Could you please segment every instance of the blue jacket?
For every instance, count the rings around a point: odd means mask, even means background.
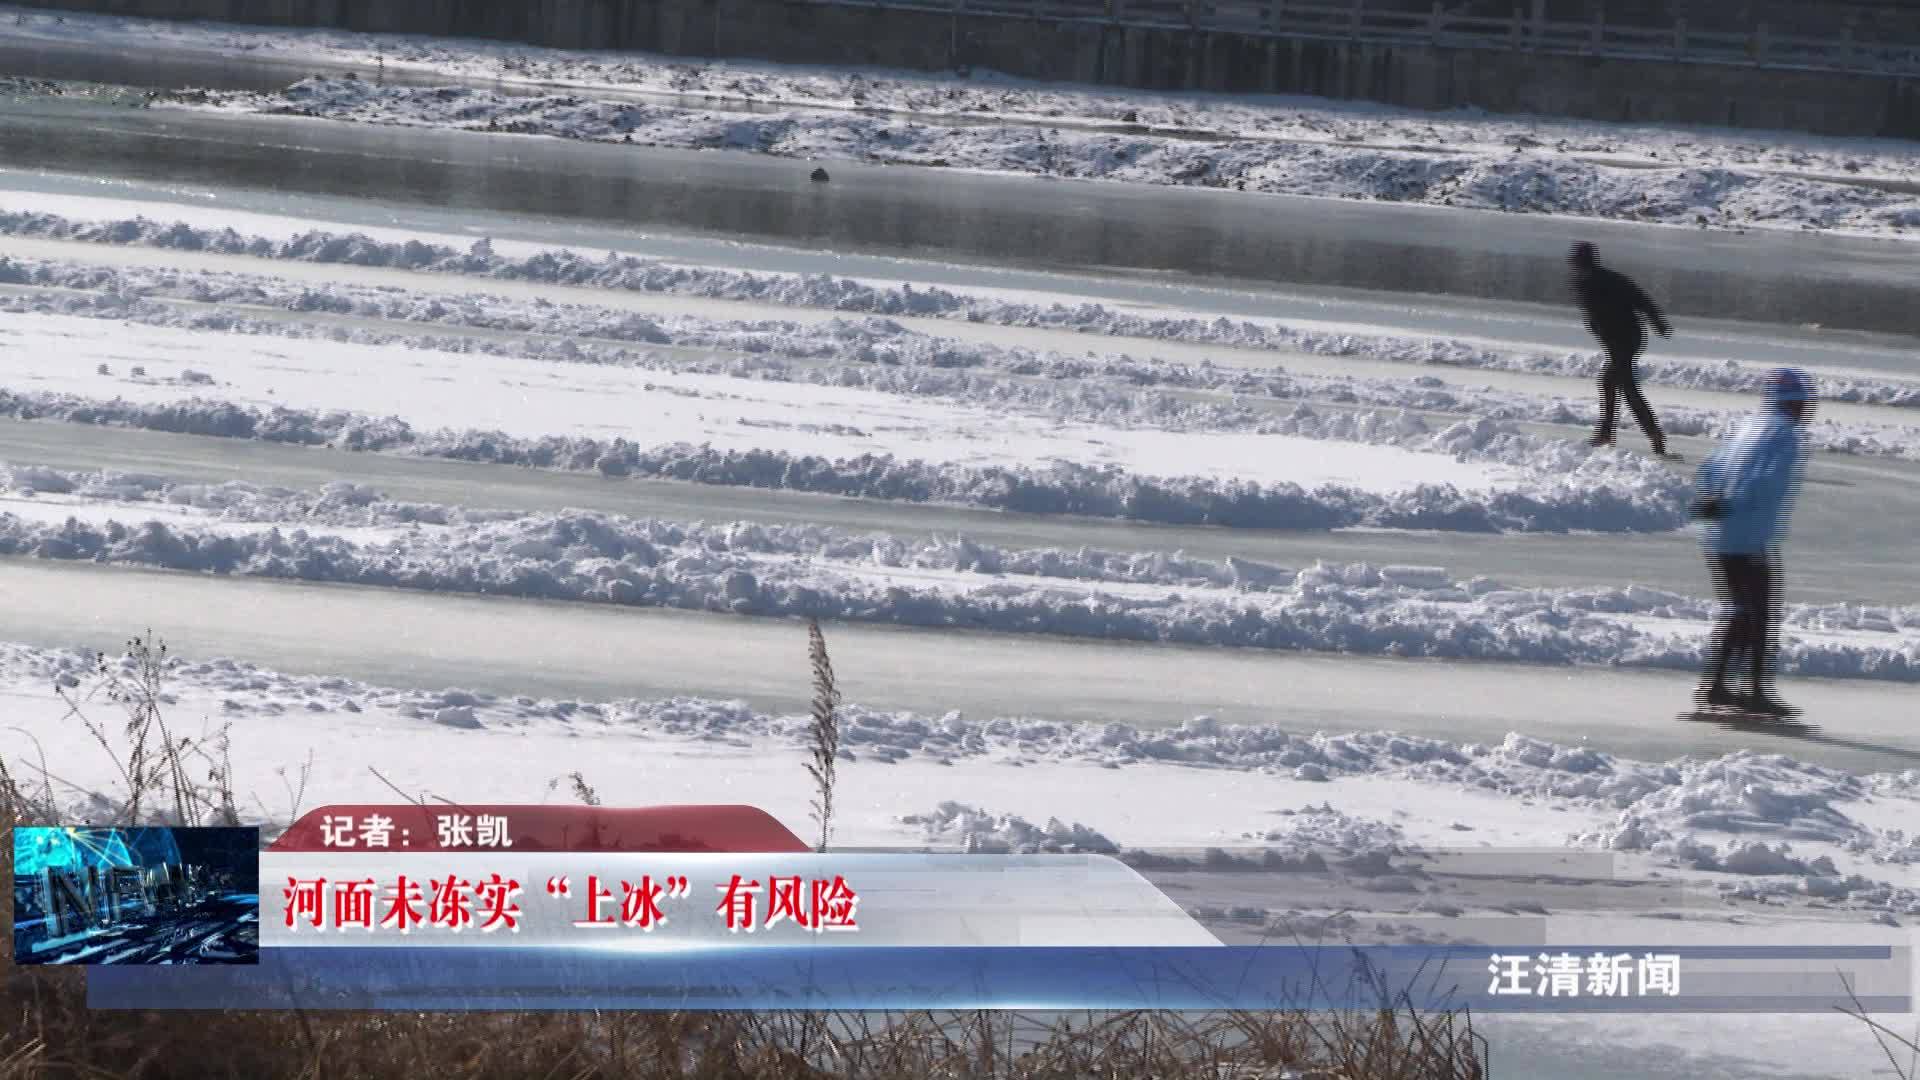
[[[1704,540],[1709,550],[1721,554],[1764,554],[1776,550],[1782,542],[1806,460],[1803,438],[1794,421],[1781,410],[1770,408],[1740,420],[1701,467],[1696,483],[1699,495],[1720,497],[1726,506],[1723,518],[1706,524]]]

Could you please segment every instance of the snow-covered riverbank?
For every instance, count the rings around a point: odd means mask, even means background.
[[[807,157],[846,158],[1162,184],[1180,184],[1727,228],[1819,228],[1899,237],[1920,225],[1920,199],[1902,187],[1920,180],[1920,152],[1900,141],[1495,116],[1465,111],[1434,113],[1318,99],[1219,95],[1174,95],[891,71],[819,68],[548,49],[500,43],[51,14],[20,10],[0,20],[0,40],[176,50],[447,76],[447,88],[380,86],[370,79],[314,78],[282,95],[192,94],[192,107],[296,112],[351,121],[452,126],[676,146],[717,147]]]

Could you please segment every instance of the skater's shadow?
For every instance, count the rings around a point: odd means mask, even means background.
[[[1826,734],[1820,727],[1798,720],[1763,720],[1738,717],[1715,718],[1708,721],[1722,727],[1740,732],[1796,739],[1822,745],[1897,758],[1920,764],[1920,748],[1892,746],[1837,737]]]

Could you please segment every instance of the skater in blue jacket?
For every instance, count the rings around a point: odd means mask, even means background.
[[[1798,370],[1783,368],[1770,373],[1765,384],[1765,409],[1740,419],[1700,469],[1692,511],[1706,522],[1704,537],[1707,557],[1725,613],[1715,631],[1706,671],[1697,695],[1702,707],[1735,709],[1781,717],[1796,712],[1771,694],[1772,661],[1782,588],[1779,556],[1806,460],[1802,428],[1814,411],[1812,382]],[[1736,695],[1725,682],[1733,655],[1744,654],[1749,666],[1749,693]]]

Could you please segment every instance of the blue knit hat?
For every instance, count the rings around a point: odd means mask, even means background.
[[[1813,399],[1814,393],[1811,381],[1803,372],[1793,368],[1779,368],[1767,375],[1764,390],[1765,401],[1772,406],[1793,402],[1805,402]]]

